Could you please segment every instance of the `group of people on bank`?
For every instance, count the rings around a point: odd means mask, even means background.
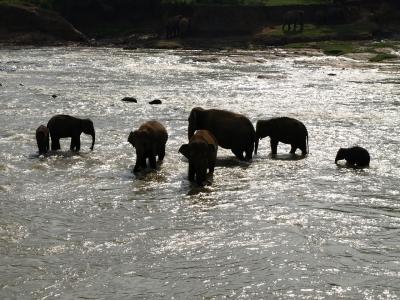
[[[309,151],[308,142],[308,131],[303,123],[293,118],[285,117],[280,117],[257,121],[256,129],[246,116],[226,110],[214,109],[205,109],[196,107],[191,110],[188,121],[188,143],[181,146],[179,150],[189,161],[188,176],[189,180],[196,181],[200,186],[204,183],[208,172],[213,174],[217,155],[218,147],[230,149],[238,159],[248,161],[252,159],[253,153],[257,154],[259,140],[266,137],[270,137],[271,152],[273,156],[277,154],[277,149],[279,142],[291,145],[290,153],[295,154],[296,150],[300,149],[303,156],[307,155]],[[46,126],[40,125],[36,131],[36,139],[40,154],[46,154],[50,148],[54,151],[60,149],[60,138],[71,138],[70,151],[80,151],[80,136],[82,132],[92,136],[92,144],[90,149],[93,150],[95,142],[95,131],[93,123],[90,119],[82,119],[66,115],[56,115],[51,118]],[[156,169],[157,160],[162,161],[165,155],[165,151],[168,135],[166,128],[159,121],[151,120],[143,123],[140,127],[129,134],[128,141],[136,150],[136,161],[133,172],[137,172],[148,167]],[[339,148],[334,162],[345,159],[350,166],[365,167],[369,165],[370,157],[367,150],[358,146],[348,148]]]

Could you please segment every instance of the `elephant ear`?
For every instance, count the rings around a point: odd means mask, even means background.
[[[134,132],[130,132],[128,139],[128,142],[132,144],[133,147],[135,147],[135,142],[137,134],[137,133],[135,130]]]
[[[184,144],[180,147],[179,152],[182,154],[188,159],[190,159],[190,149],[188,144]]]

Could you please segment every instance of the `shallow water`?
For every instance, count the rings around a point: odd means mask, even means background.
[[[394,299],[400,296],[400,165],[399,158],[400,132],[399,63],[371,64],[350,59],[290,54],[278,49],[264,52],[126,51],[116,49],[42,48],[38,49],[0,49],[0,279],[0,299],[11,299],[73,299],[192,298]],[[270,159],[268,138],[261,141],[258,154],[250,164],[237,161],[229,151],[221,149],[211,185],[201,188],[187,182],[187,163],[178,152],[179,146],[187,140],[187,116],[193,106],[221,108],[243,113],[253,121],[283,115],[301,119],[309,129],[311,154],[305,159],[288,160],[289,146],[280,144],[278,159]],[[46,124],[52,115],[61,113],[92,118],[96,128],[96,144],[93,152],[89,151],[91,138],[82,134],[81,154],[69,153],[69,140],[61,140],[62,151],[47,157],[38,157],[34,133],[39,124]],[[131,173],[136,158],[133,149],[127,141],[128,133],[148,119],[158,119],[169,131],[166,159],[157,172],[148,172],[137,177]],[[372,159],[370,168],[359,170],[334,165],[333,161],[338,148],[358,144],[369,149]],[[138,98],[138,104],[119,101],[127,95]],[[162,98],[163,105],[151,106],[146,102]]]

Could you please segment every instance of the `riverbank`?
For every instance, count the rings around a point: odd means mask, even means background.
[[[271,47],[317,49],[328,55],[337,55],[367,53],[362,55],[373,61],[380,61],[399,58],[397,39],[400,35],[400,27],[396,12],[391,11],[390,7],[366,5],[357,10],[357,6],[346,7],[334,5],[293,5],[265,7],[212,6],[208,5],[192,6],[169,5],[153,10],[143,7],[128,16],[125,11],[106,10],[103,6],[99,8],[79,6],[72,6],[67,9],[59,9],[62,16],[54,12],[32,6],[0,4],[0,20],[2,27],[0,31],[0,45],[15,45],[54,46],[77,45],[99,47],[120,47],[126,49],[148,48],[167,49],[231,50],[235,49],[252,50],[261,50]],[[190,31],[183,36],[167,39],[165,33],[165,26],[167,15],[185,14],[191,21]],[[282,31],[282,17],[287,10],[303,10],[305,23],[303,30]],[[393,39],[393,42],[378,42],[382,40]]]

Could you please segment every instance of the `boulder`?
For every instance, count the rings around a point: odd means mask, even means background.
[[[65,19],[55,12],[28,5],[15,5],[0,3],[0,40],[7,42],[11,42],[38,43],[48,41],[62,41],[83,42],[87,42],[87,38]]]
[[[149,104],[154,105],[162,104],[162,101],[160,99],[156,99],[151,101],[150,100]]]
[[[121,101],[126,102],[130,102],[137,103],[137,99],[133,97],[123,97],[125,98],[121,99]]]

